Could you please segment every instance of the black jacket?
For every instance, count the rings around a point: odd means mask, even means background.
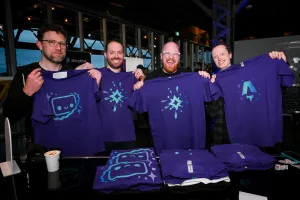
[[[153,71],[146,77],[146,80],[149,80],[160,77],[167,77],[177,75],[183,72],[185,72],[184,69],[178,68],[176,72],[171,74],[164,72],[162,68],[157,69],[159,70]]]

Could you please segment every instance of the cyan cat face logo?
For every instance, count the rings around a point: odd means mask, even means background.
[[[241,91],[241,100],[246,100],[250,102],[254,101],[255,100],[259,100],[260,92],[260,88],[256,88],[254,84],[249,80],[245,81],[241,80],[242,84],[240,85],[238,85],[239,91]]]
[[[122,86],[122,82],[116,83],[113,80],[112,84],[112,88],[109,89],[109,91],[103,91],[104,95],[105,93],[104,101],[109,101],[109,102],[114,104],[113,107],[113,111],[116,112],[119,105],[120,108],[124,106],[124,100],[128,100],[129,98],[128,94],[127,93]]]
[[[112,153],[110,161],[111,164],[116,163],[127,162],[144,161],[150,161],[149,164],[151,164],[152,163],[150,158],[154,159],[155,156],[153,151],[149,149],[135,149],[130,151],[117,153],[115,156],[113,153]]]
[[[48,95],[47,96],[47,97],[51,104],[54,115],[54,120],[61,120],[65,119],[69,117],[76,112],[80,114],[81,110],[80,101],[80,97],[77,93],[73,93],[63,96],[57,96],[57,94],[50,93],[52,94]]]
[[[129,151],[122,152],[114,151],[111,155],[111,159],[109,159],[108,168],[104,170],[100,178],[100,182],[117,181],[118,179],[122,179],[133,178],[147,180],[151,178],[153,182],[156,176],[153,172],[157,171],[157,166],[153,165],[154,160],[156,160],[154,152],[151,150],[146,148],[144,149],[136,149]]]
[[[186,96],[182,95],[179,91],[179,87],[177,86],[176,86],[174,91],[173,91],[169,88],[168,87],[169,94],[166,100],[163,100],[160,102],[164,104],[164,106],[161,111],[174,111],[174,118],[176,119],[178,118],[178,114],[183,112],[184,106],[190,103],[189,102]]]

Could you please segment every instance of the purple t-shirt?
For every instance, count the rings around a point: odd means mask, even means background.
[[[262,151],[257,147],[252,145],[243,144],[239,144],[235,143],[237,144],[226,144],[216,145],[211,147],[211,151],[216,155],[216,157],[228,167],[228,170],[233,171],[256,170],[270,169],[270,168],[274,167],[274,163],[276,162],[276,159],[272,156]]]
[[[174,149],[196,149],[205,147],[206,133],[205,110],[204,102],[208,102],[212,100],[212,96],[218,97],[218,89],[211,84],[209,79],[200,77],[198,73],[192,72],[190,73],[183,73],[175,76],[158,78],[152,80],[146,81],[143,87],[132,94],[129,104],[132,107],[138,112],[148,112],[151,129],[155,147],[158,154],[161,150]]]
[[[100,117],[99,112],[96,108],[97,104],[95,96],[95,93],[99,90],[95,80],[91,78],[86,70],[69,70],[71,71],[56,72],[42,71],[42,74],[44,81],[42,88],[33,96],[33,105],[32,122],[34,130],[34,137],[35,143],[43,145],[47,148],[62,148],[62,156],[91,156],[97,153],[104,150],[103,136],[101,136]]]
[[[216,179],[223,178],[228,176],[227,167],[211,153],[207,150],[164,150],[159,155],[162,174],[164,180],[168,183],[179,184],[186,180],[196,178],[206,178],[211,180]]]
[[[241,143],[262,146],[272,146],[282,141],[283,126],[282,109],[282,99],[281,86],[291,86],[294,82],[294,76],[287,63],[282,60],[276,59],[272,59],[267,55],[263,55],[255,57],[244,62],[239,65],[233,65],[226,69],[217,73],[217,78],[215,84],[219,86],[225,103],[225,113],[229,136],[232,143]]]
[[[159,165],[154,152],[154,149],[150,148],[139,148],[141,149],[119,150],[113,150],[105,166],[101,166],[97,167],[96,175],[94,180],[93,189],[100,191],[104,193],[109,193],[115,191],[130,190],[147,191],[160,188],[163,183],[160,172]]]
[[[105,141],[110,142],[114,142],[135,141],[135,131],[132,111],[127,105],[131,95],[133,92],[133,86],[136,81],[134,74],[131,72],[125,72],[113,73],[110,69],[106,68],[101,68],[98,70],[102,73],[101,84],[99,109],[101,117],[101,121],[104,135],[105,135]]]

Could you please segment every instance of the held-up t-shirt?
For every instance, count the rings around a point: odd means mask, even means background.
[[[205,147],[206,133],[205,110],[204,102],[208,102],[212,100],[212,96],[218,97],[218,89],[211,84],[209,79],[199,76],[198,73],[193,72],[189,73],[183,73],[175,76],[158,78],[145,82],[144,86],[139,90],[135,91],[132,95],[129,104],[133,108],[138,112],[148,112],[151,129],[155,147],[158,154],[161,150],[174,149],[196,149]]]
[[[255,145],[260,146],[272,146],[282,141],[283,128],[282,109],[282,99],[281,86],[291,86],[294,82],[294,76],[287,63],[282,60],[276,59],[272,59],[267,55],[261,55],[248,60],[238,65],[233,65],[226,69],[218,73],[215,84],[219,86],[225,102],[225,113],[229,136],[232,143],[238,143]]]
[[[100,96],[99,109],[101,117],[101,122],[105,139],[105,141],[110,142],[116,142],[135,141],[135,132],[132,111],[127,105],[131,95],[133,92],[133,86],[136,81],[134,74],[131,72],[125,72],[113,73],[110,69],[106,68],[99,69],[102,74]]]
[[[42,71],[42,74],[44,81],[42,88],[33,96],[33,107],[32,122],[34,130],[34,138],[36,143],[44,146],[49,149],[56,148],[61,148],[63,156],[92,156],[99,152],[104,150],[103,136],[101,136],[100,117],[95,96],[96,92],[99,90],[97,85],[95,79],[91,78],[87,70],[69,70],[71,71],[54,72],[46,71]]]

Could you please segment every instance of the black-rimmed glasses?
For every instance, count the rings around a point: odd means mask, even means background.
[[[59,42],[55,40],[42,40],[40,41],[48,42],[50,47],[55,47],[59,44],[61,48],[66,48],[67,46],[68,45],[64,42]]]

